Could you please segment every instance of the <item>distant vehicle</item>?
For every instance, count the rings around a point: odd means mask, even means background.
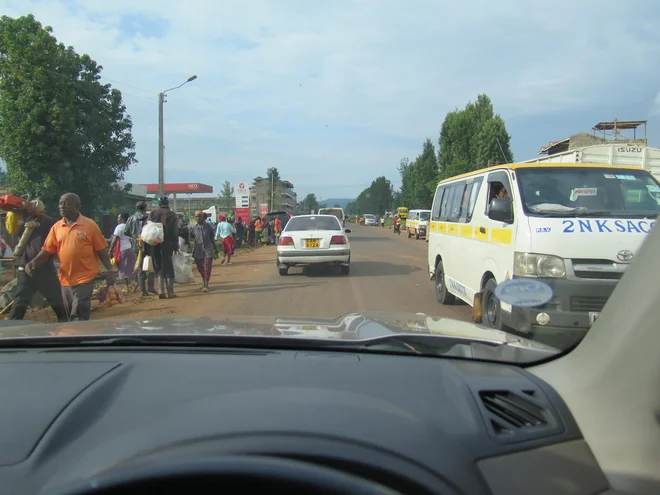
[[[412,237],[414,235],[417,240],[421,237],[426,237],[428,229],[428,222],[431,214],[431,210],[410,210],[406,223],[406,227],[408,238]]]
[[[273,211],[266,214],[266,217],[269,223],[275,219],[275,216],[279,218],[283,228],[286,226],[290,218],[292,218],[292,217],[288,212],[284,211]]]
[[[349,275],[351,247],[346,234],[350,233],[351,229],[344,229],[335,215],[303,215],[292,217],[283,231],[277,249],[277,264],[280,275],[287,275],[290,267],[302,265],[317,264],[333,264],[340,267],[341,274]]]
[[[400,218],[404,220],[407,219],[408,215],[408,208],[406,207],[398,207],[397,210],[397,214],[399,217]]]
[[[318,214],[321,215],[332,215],[336,217],[340,222],[343,225],[345,218],[344,212],[342,208],[334,207],[332,208],[322,208],[318,210]]]
[[[365,220],[364,223],[365,226],[377,226],[378,224],[378,219],[375,215],[369,214],[365,214],[364,217]]]

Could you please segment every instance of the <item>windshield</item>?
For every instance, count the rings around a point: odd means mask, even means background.
[[[563,216],[572,214],[629,217],[645,216],[654,217],[660,212],[660,187],[655,179],[643,170],[614,170],[610,168],[571,168],[522,168],[517,171],[521,196],[525,209],[530,215]]]
[[[657,1],[603,15],[575,7],[516,8],[496,2],[419,2],[413,5],[361,1],[327,2],[83,2],[12,0],[3,2],[0,17],[0,315],[0,341],[11,338],[10,325],[68,323],[52,335],[107,334],[117,321],[139,322],[130,335],[149,334],[156,327],[191,336],[224,337],[237,319],[249,318],[235,336],[248,336],[253,321],[279,330],[252,333],[273,338],[314,337],[316,342],[337,338],[337,325],[355,341],[381,334],[422,332],[446,341],[447,336],[522,343],[517,353],[568,349],[592,329],[654,227],[660,204],[660,127],[646,123],[660,115],[656,61],[659,46]],[[609,43],[582,43],[583,39],[607,39],[608,33],[625,33]],[[363,323],[361,313],[376,312],[381,326]],[[611,88],[627,88],[635,81],[631,98]]]
[[[286,232],[299,231],[332,230],[341,230],[341,226],[335,216],[312,216],[310,217],[293,217],[288,223],[284,231]]]

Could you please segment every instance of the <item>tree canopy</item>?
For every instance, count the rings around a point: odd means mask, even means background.
[[[218,197],[218,201],[220,208],[226,211],[233,212],[235,209],[235,201],[234,189],[229,181],[225,181],[223,184],[222,189]]]
[[[116,184],[132,164],[136,163],[131,118],[127,115],[120,91],[100,82],[102,67],[87,55],[78,55],[74,49],[57,42],[50,27],[43,27],[32,15],[16,18],[0,17],[0,156],[6,164],[12,186],[19,193],[28,193],[43,200],[51,212],[63,192],[74,192],[81,197],[84,212],[110,205],[117,190]]]
[[[347,205],[346,212],[350,214],[359,214],[370,213],[379,215],[387,209],[393,208],[393,187],[390,181],[383,176],[374,180],[369,187],[365,189],[360,193],[355,201],[351,202]]]

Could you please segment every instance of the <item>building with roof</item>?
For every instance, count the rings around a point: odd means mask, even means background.
[[[610,122],[600,122],[592,127],[592,134],[584,132],[579,132],[561,140],[557,141],[553,141],[548,145],[541,148],[537,153],[539,155],[552,155],[584,147],[601,144],[612,144],[617,143],[636,144],[642,146],[647,146],[646,127],[647,121],[618,121],[616,119]],[[643,138],[638,137],[637,129],[643,125]],[[632,136],[629,135],[632,130]]]
[[[250,189],[250,202],[251,214],[253,217],[259,214],[261,204],[267,204],[269,211],[283,210],[292,213],[295,211],[297,202],[297,195],[294,190],[294,186],[289,180],[280,180],[273,183],[267,178],[259,176],[253,179],[253,183]]]

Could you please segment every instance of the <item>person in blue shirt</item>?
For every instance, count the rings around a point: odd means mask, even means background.
[[[234,239],[232,235],[236,232],[234,227],[229,223],[224,215],[219,216],[219,222],[216,229],[216,240],[221,239],[223,248],[224,255],[221,264],[224,264],[227,260],[227,264],[231,264],[231,257],[234,253]]]

